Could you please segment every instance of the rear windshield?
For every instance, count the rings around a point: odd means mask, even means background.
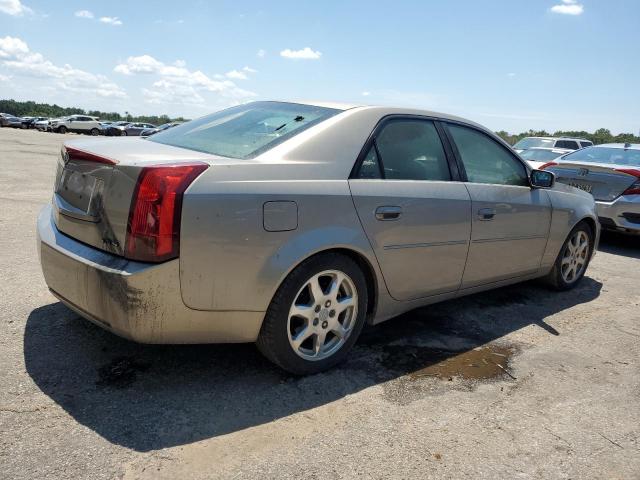
[[[255,102],[230,108],[177,126],[158,133],[147,139],[150,141],[222,156],[240,159],[249,159],[261,154],[308,128],[337,114],[340,110],[300,104],[273,102]]]
[[[536,150],[530,149],[523,151],[520,155],[521,157],[528,160],[537,160],[542,161],[553,160],[561,155],[561,153],[556,153],[552,151],[548,150]]]
[[[640,149],[630,149],[603,147],[588,147],[566,155],[561,159],[565,161],[590,163],[613,164],[623,166],[627,166],[640,167]]]
[[[548,147],[550,148],[554,146],[555,140],[551,139],[536,138],[528,137],[522,139],[516,143],[513,147],[515,149],[527,149],[535,147]]]

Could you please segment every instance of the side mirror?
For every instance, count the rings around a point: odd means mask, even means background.
[[[555,175],[551,172],[543,170],[532,170],[530,177],[530,184],[532,188],[550,188],[554,186],[555,180]]]

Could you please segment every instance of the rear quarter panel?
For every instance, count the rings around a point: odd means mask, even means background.
[[[180,278],[183,302],[190,308],[204,310],[228,310],[265,311],[279,285],[289,272],[305,259],[318,252],[333,248],[346,248],[361,254],[375,270],[377,281],[381,279],[374,255],[357,218],[347,180],[261,180],[249,181],[225,180],[225,169],[230,177],[261,178],[254,167],[236,166],[230,169],[214,166],[196,181],[184,196],[181,233]],[[267,231],[264,227],[263,208],[265,203],[276,201],[296,202],[297,207],[297,228],[285,231]],[[246,176],[237,170],[247,169]]]

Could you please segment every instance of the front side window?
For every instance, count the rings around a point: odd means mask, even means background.
[[[430,121],[409,119],[399,119],[389,121],[375,138],[375,142],[383,168],[384,178],[399,180],[418,180],[449,181],[451,177],[446,156],[439,136],[434,123]]]
[[[580,143],[581,147],[583,148],[594,145],[593,144],[593,143],[589,141],[583,141],[581,142]]]
[[[310,105],[278,102],[253,102],[248,104],[233,107],[177,126],[148,137],[147,141],[155,142],[221,156],[239,159],[247,159],[255,157],[311,127],[341,112],[341,110]]]
[[[526,169],[522,163],[518,160],[504,147],[484,133],[468,127],[451,124],[448,127],[457,148],[466,172],[468,181],[474,183],[526,186],[529,185]]]
[[[372,145],[370,148],[361,165],[358,173],[357,178],[364,179],[378,179],[382,178],[381,175],[380,165],[377,153],[375,147]]]

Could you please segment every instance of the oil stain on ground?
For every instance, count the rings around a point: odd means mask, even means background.
[[[107,364],[104,365],[98,369],[98,380],[95,384],[102,387],[121,388],[126,388],[135,382],[137,377],[138,373],[148,370],[150,365],[138,359],[131,357],[117,357]]]
[[[488,345],[464,351],[451,351],[417,346],[395,345],[383,346],[382,364],[385,368],[408,376],[413,380],[426,377],[431,377],[449,380],[456,378],[467,380],[485,380],[498,379],[506,377],[515,378],[509,371],[509,361],[515,352],[515,348],[496,345]]]

